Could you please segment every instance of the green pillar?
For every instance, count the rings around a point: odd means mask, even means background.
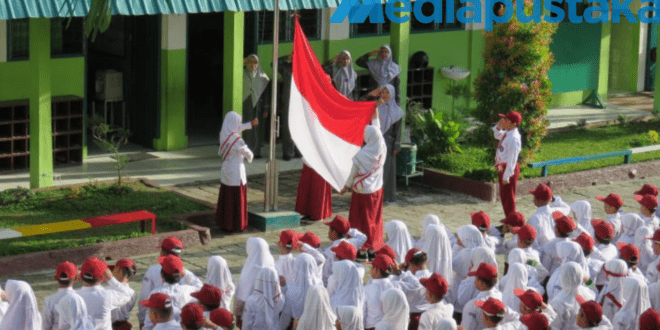
[[[50,20],[45,18],[29,19],[29,52],[32,82],[32,88],[29,99],[30,123],[30,186],[33,188],[48,187],[53,185],[53,166],[52,131],[51,102],[50,43]]]
[[[224,71],[223,84],[224,88],[223,93],[223,115],[230,111],[235,111],[242,114],[243,76],[244,38],[244,12],[238,12],[226,11],[224,14]]]
[[[657,114],[660,113],[660,70],[656,68],[655,72],[654,85],[654,102],[653,113]],[[660,25],[660,24],[657,25],[658,31],[658,36],[660,42]],[[656,65],[658,63],[656,59]],[[658,45],[660,45],[659,41]]]
[[[610,48],[611,22],[601,23],[601,35],[600,52],[598,89],[597,92],[603,102],[607,103],[607,98],[609,83],[609,72]]]
[[[407,109],[407,83],[408,73],[409,51],[410,21],[400,24],[392,23],[390,29],[390,42],[393,53],[393,58],[400,68],[400,105],[404,113]],[[410,17],[413,13],[393,13],[400,17],[404,16],[406,14]],[[403,7],[403,2],[399,2],[394,5],[396,7]],[[405,115],[404,115],[403,124],[405,128]],[[402,133],[403,135],[406,129],[402,129]]]

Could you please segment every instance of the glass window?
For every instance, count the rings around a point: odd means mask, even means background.
[[[388,34],[390,33],[391,22],[387,16],[386,9],[386,4],[383,4],[381,8],[383,13],[384,23],[370,23],[370,18],[368,15],[364,23],[350,23],[350,33],[351,37],[362,36],[368,36]],[[357,7],[351,9],[350,17],[352,16]]]
[[[321,10],[315,9],[298,10],[300,24],[308,39],[313,40],[320,39],[321,35]],[[260,44],[273,43],[273,37],[274,11],[261,11],[256,14],[257,22],[257,36]],[[280,11],[279,28],[279,42],[292,42],[295,25],[294,17],[290,17],[295,11]]]
[[[411,25],[411,32],[433,32],[447,30],[465,29],[465,25],[458,21],[456,14],[459,8],[464,5],[458,0],[442,0],[443,7],[442,9],[443,17],[443,23],[436,23],[434,22],[423,24],[412,14]],[[450,23],[446,22],[447,1],[454,1],[454,22]],[[433,16],[435,9],[432,3],[427,2],[422,5],[422,13],[426,16]]]
[[[83,53],[83,42],[84,38],[83,25],[83,18],[79,17],[71,19],[70,24],[68,18],[55,18],[51,19],[51,56],[82,55]]]
[[[8,33],[9,45],[9,49],[8,54],[9,60],[25,60],[29,59],[29,19],[14,19],[10,20],[8,25],[9,29]]]

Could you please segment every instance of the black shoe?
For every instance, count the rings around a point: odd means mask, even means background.
[[[283,157],[284,162],[285,161],[289,161],[291,160],[291,156],[285,155]]]
[[[294,158],[302,158],[302,154],[298,152],[295,152]]]
[[[358,250],[355,261],[358,262],[368,262],[368,260],[367,251],[361,250],[359,252]]]
[[[369,249],[365,252],[367,252],[367,256],[369,260],[370,261],[371,261],[375,260],[376,254],[375,256],[375,251],[373,249]]]

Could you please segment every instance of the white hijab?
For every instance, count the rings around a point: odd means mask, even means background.
[[[617,242],[632,244],[635,242],[635,234],[638,228],[645,226],[645,221],[641,218],[639,214],[633,213],[628,213],[621,216],[622,226],[622,234]]]
[[[605,264],[603,267],[603,272],[607,271],[614,274],[621,274],[626,275],[621,277],[615,276],[608,276],[608,281],[602,289],[599,295],[598,294],[597,302],[602,304],[603,300],[608,293],[612,295],[619,303],[623,303],[623,283],[627,276],[628,272],[628,268],[626,262],[620,259],[613,259]]]
[[[378,107],[378,116],[379,116],[381,132],[384,134],[388,131],[391,126],[402,118],[403,114],[402,110],[396,102],[395,97],[395,91],[394,87],[390,84],[386,84],[382,87],[386,87],[390,95],[390,100]]]
[[[222,157],[225,155],[229,154],[229,151],[238,149],[247,145],[241,137],[241,133],[240,128],[242,119],[241,115],[233,111],[226,114],[225,116],[220,133],[220,138],[219,143],[220,143],[218,155]]]
[[[94,330],[95,326],[90,315],[88,315],[87,307],[85,301],[77,294],[67,294],[59,301],[55,307],[55,310],[58,314],[59,320],[58,329],[82,330]]]
[[[407,330],[409,323],[409,305],[403,291],[397,288],[391,288],[381,294],[383,318],[375,327],[376,330]]]
[[[205,283],[218,287],[222,292],[222,298],[220,307],[229,310],[230,308],[232,298],[234,295],[236,287],[233,282],[233,277],[226,261],[222,256],[213,256],[208,259],[207,266],[207,271]]]
[[[442,225],[438,216],[433,214],[429,214],[424,217],[424,218],[422,222],[421,233],[420,237],[415,244],[415,248],[416,247],[423,249],[426,242],[428,240],[425,235],[426,235],[426,230],[425,230],[428,226],[432,224],[440,226]]]
[[[457,330],[458,326],[456,322],[453,318],[444,318],[439,321],[439,322],[435,327],[433,330]]]
[[[374,126],[369,125],[365,128],[364,137],[366,145],[362,147],[358,153],[352,159],[353,163],[358,169],[357,177],[364,180],[360,184],[368,186],[375,185],[375,186],[382,185],[382,179],[374,181],[370,180],[366,180],[380,169],[381,171],[386,159],[387,148],[383,137],[380,131]],[[373,187],[374,189],[379,187]]]
[[[413,248],[413,246],[408,229],[405,223],[399,220],[394,220],[387,222],[384,226],[384,230],[388,237],[386,244],[393,248],[396,253],[397,257],[396,262],[400,264],[405,262],[405,257],[408,251]]]
[[[362,308],[364,300],[364,291],[361,278],[358,271],[357,267],[354,262],[347,260],[343,260],[339,261],[334,261],[332,265],[333,273],[338,284],[336,291],[333,295],[330,300],[333,310],[340,306],[354,306],[360,308]]]
[[[246,243],[247,259],[243,265],[236,290],[236,299],[242,301],[246,301],[250,294],[251,294],[255,284],[256,276],[260,273],[262,268],[267,267],[275,267],[275,263],[269,249],[266,241],[260,237],[249,237]]]
[[[484,247],[477,247],[472,250],[471,257],[471,266],[469,271],[476,271],[479,267],[481,263],[488,263],[498,268],[497,260],[495,254],[492,249]]]
[[[595,232],[593,226],[591,225],[592,215],[592,207],[590,203],[586,200],[580,200],[571,204],[570,207],[571,211],[575,213],[576,219],[579,225],[587,231],[589,235],[594,236]]]
[[[653,230],[647,226],[643,226],[638,228],[635,234],[635,239],[634,244],[639,248],[640,252],[640,259],[638,264],[638,268],[640,268],[644,273],[646,270],[648,265],[654,261],[656,257],[653,251],[652,242],[646,237],[651,237],[653,234]]]
[[[527,285],[528,281],[528,277],[527,268],[522,264],[518,263],[514,263],[509,265],[508,271],[506,276],[507,280],[504,288],[502,291],[503,297],[502,301],[510,308],[520,314],[519,306],[520,300],[513,291],[517,288],[527,291],[529,288]]]
[[[528,259],[527,255],[523,249],[519,248],[514,248],[508,253],[508,264],[519,263],[526,267],[528,275],[528,287],[533,289],[542,294],[546,292],[543,287],[539,282],[539,275],[536,269],[530,265],[527,264]],[[507,274],[499,281],[503,284],[507,284],[506,283]],[[549,283],[547,288],[551,288]]]
[[[428,261],[428,270],[432,273],[437,273],[446,279],[449,285],[451,285],[453,278],[452,253],[450,243],[445,231],[439,225],[428,225],[425,229],[423,234],[426,238],[425,246],[421,249],[427,253]]]
[[[246,68],[244,70],[244,74],[243,81],[244,79],[243,94],[243,101],[247,100],[248,97],[251,97],[252,103],[252,108],[256,107],[258,101],[261,96],[265,90],[270,80],[266,73],[263,70],[259,63],[259,59],[257,55],[253,54],[248,56],[249,59],[251,57],[257,60],[257,71],[250,71]]]
[[[348,50],[344,50],[340,53],[344,56],[346,56],[351,60],[348,66],[343,66],[343,60],[338,62],[334,64],[332,69],[333,73],[332,74],[333,80],[338,91],[342,94],[348,97],[356,87],[357,74],[355,70],[354,71],[354,66],[350,52]]]
[[[389,83],[400,73],[400,69],[398,65],[393,62],[392,55],[392,51],[390,45],[384,44],[380,47],[388,49],[388,55],[386,59],[381,59],[379,54],[377,59],[369,60],[367,63],[368,68],[374,80],[380,85],[384,85]],[[395,94],[392,94],[393,99]]]
[[[574,262],[565,262],[559,270],[561,276],[560,280],[561,290],[553,300],[561,301],[563,303],[567,305],[571,305],[579,308],[575,299],[575,295],[579,294],[588,301],[589,300],[595,299],[595,294],[589,289],[583,286],[584,273],[581,266]]]
[[[279,282],[279,275],[274,267],[263,267],[255,280],[253,294],[259,297],[261,303],[258,312],[264,311],[266,322],[269,322],[268,329],[274,329],[278,327],[279,323],[279,316],[284,306],[285,300],[282,294]]]
[[[619,313],[626,316],[631,316],[635,318],[635,328],[639,323],[639,318],[641,314],[651,307],[648,290],[646,283],[634,277],[629,277],[624,280],[623,284],[624,300],[622,308],[616,313],[614,318],[616,319]]]
[[[464,246],[453,256],[453,269],[461,280],[465,278],[468,274],[470,265],[464,261],[471,257],[473,249],[479,247],[487,247],[484,239],[482,233],[478,230],[476,226],[470,224],[463,226],[458,229],[457,234]]]
[[[301,253],[294,259],[295,278],[293,283],[286,285],[288,286],[286,295],[292,310],[292,316],[297,319],[300,318],[307,303],[305,299],[305,295],[308,295],[308,288],[309,288],[315,285],[323,285],[318,281],[317,274],[317,265],[315,259],[309,254],[305,253]]]
[[[364,326],[363,319],[362,310],[356,307],[352,306],[339,306],[337,309],[337,315],[340,321],[341,326],[343,330],[364,330]]]
[[[309,288],[304,299],[304,311],[300,317],[296,330],[307,330],[326,329],[331,330],[335,329],[337,317],[331,308],[327,290],[321,285],[316,285],[308,287]]]
[[[557,256],[564,262],[568,261],[572,261],[578,263],[583,269],[584,274],[587,276],[590,274],[588,264],[583,251],[580,245],[573,241],[561,241],[556,244]]]
[[[13,280],[7,280],[5,287],[7,298],[9,302],[9,306],[5,315],[0,323],[0,330],[41,330],[42,324],[42,319],[38,307],[37,301],[33,291],[29,284],[23,281]]]

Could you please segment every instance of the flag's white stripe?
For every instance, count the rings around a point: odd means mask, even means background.
[[[7,239],[19,237],[22,237],[23,235],[22,233],[14,230],[8,229],[2,229],[4,230],[0,230],[0,240],[3,239]]]
[[[292,78],[289,111],[289,122],[292,138],[300,152],[305,156],[305,161],[337,191],[341,190],[350,174],[352,163],[352,158],[359,152],[360,147],[350,143],[333,134],[321,125],[311,106],[300,93],[296,85],[296,81]]]

